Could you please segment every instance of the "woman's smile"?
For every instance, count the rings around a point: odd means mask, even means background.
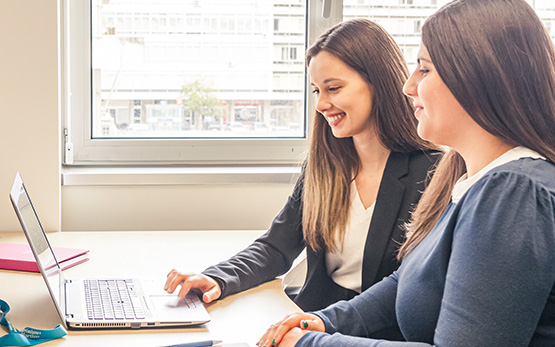
[[[344,112],[340,112],[342,113],[337,113],[330,115],[325,115],[326,120],[327,120],[329,125],[332,126],[337,126],[346,115]]]

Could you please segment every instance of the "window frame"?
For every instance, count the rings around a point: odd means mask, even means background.
[[[92,0],[64,0],[62,13],[63,57],[62,61],[63,69],[62,97],[63,109],[63,165],[86,166],[92,165],[105,166],[121,165],[126,166],[149,165],[159,166],[176,165],[194,166],[203,165],[296,165],[302,160],[308,147],[308,135],[310,131],[314,106],[313,98],[309,97],[310,89],[305,68],[304,79],[305,83],[304,108],[305,132],[301,138],[261,138],[224,139],[218,138],[196,139],[177,139],[171,138],[149,139],[92,139],[91,84],[92,75],[91,62],[90,17]],[[312,43],[323,31],[342,20],[342,1],[320,0],[306,0],[306,26],[305,47]],[[323,7],[331,8],[328,16],[324,18]]]

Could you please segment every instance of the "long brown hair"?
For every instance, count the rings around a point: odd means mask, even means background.
[[[312,58],[323,51],[330,53],[358,72],[373,90],[372,107],[369,126],[374,126],[382,144],[391,151],[409,152],[419,149],[431,148],[430,144],[419,137],[416,130],[417,125],[410,100],[402,92],[402,87],[408,76],[408,70],[401,52],[391,36],[380,25],[365,19],[355,19],[338,24],[327,31],[307,50],[306,59],[308,67]],[[314,250],[326,249],[332,251],[337,250],[337,237],[342,242],[348,220],[348,212],[350,205],[350,188],[353,177],[359,171],[360,163],[352,138],[336,138],[322,115],[316,110],[314,118],[309,151],[304,172],[303,211],[302,224],[306,243]]]
[[[523,146],[534,150],[550,160],[555,162],[555,53],[552,41],[534,10],[523,0],[457,0],[446,5],[427,20],[422,29],[422,43],[427,49],[436,70],[456,99],[477,124],[487,131],[513,146]],[[428,187],[422,197],[408,227],[408,239],[398,252],[400,259],[409,254],[431,230],[449,203],[454,184],[466,171],[462,157],[454,150],[443,157]]]

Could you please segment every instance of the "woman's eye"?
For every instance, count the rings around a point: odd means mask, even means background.
[[[313,90],[312,93],[315,94],[319,94],[319,90]]]
[[[339,87],[331,87],[327,89],[330,91],[336,91],[341,88]]]
[[[429,73],[429,70],[427,69],[420,69],[419,72],[424,75],[425,74]]]

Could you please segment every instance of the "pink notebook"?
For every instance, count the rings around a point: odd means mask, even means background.
[[[0,243],[0,269],[14,270],[34,272],[39,272],[39,270],[29,245],[4,243]],[[56,257],[62,270],[69,268],[82,263],[88,260],[88,250],[57,247],[53,247],[53,250]]]

